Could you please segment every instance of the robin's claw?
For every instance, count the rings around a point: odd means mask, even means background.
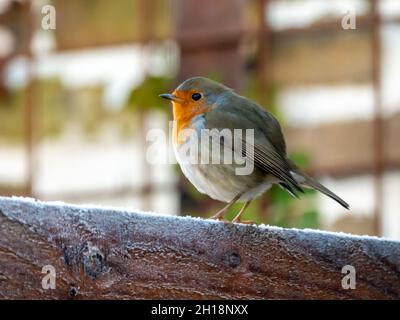
[[[224,218],[224,216],[230,207],[240,198],[241,194],[239,194],[233,198],[229,203],[214,215],[211,217],[210,218],[210,219],[223,220]]]
[[[224,219],[223,215],[219,215],[218,213],[214,215],[209,218],[210,219],[216,220],[223,221]]]

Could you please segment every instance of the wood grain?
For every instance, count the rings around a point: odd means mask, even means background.
[[[198,219],[146,214],[120,210],[39,202],[20,198],[0,198],[0,298],[5,299],[400,299],[400,242],[368,237],[361,237],[314,231],[251,226]],[[44,290],[40,282],[44,276],[41,272],[43,265],[53,265],[56,270],[56,290]],[[353,265],[356,270],[356,289],[343,289],[341,283],[344,276],[341,272],[343,265]]]

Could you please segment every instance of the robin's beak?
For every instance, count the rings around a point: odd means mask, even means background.
[[[158,95],[162,98],[172,101],[179,102],[183,102],[183,99],[173,94],[166,93],[164,94],[163,94]]]

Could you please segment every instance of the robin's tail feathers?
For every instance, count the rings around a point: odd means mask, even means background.
[[[291,173],[295,180],[301,185],[308,187],[310,187],[317,190],[336,201],[345,208],[348,209],[350,208],[349,204],[337,195],[324,186],[314,179],[303,173],[301,173],[297,171],[295,172],[291,172]],[[293,190],[288,189],[286,185],[280,185],[286,190],[293,195],[297,197],[297,196],[293,191]]]

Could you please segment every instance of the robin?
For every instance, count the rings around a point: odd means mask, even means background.
[[[223,219],[226,212],[237,201],[244,202],[243,206],[232,222],[240,222],[243,214],[253,199],[262,194],[275,183],[295,197],[300,193],[304,192],[303,187],[312,188],[317,190],[336,201],[345,208],[349,210],[349,205],[345,201],[311,177],[300,171],[298,167],[287,157],[285,140],[279,123],[275,117],[255,102],[237,94],[231,89],[222,84],[204,77],[194,77],[184,81],[170,94],[162,94],[159,96],[172,102],[174,122],[173,129],[173,147],[178,162],[184,174],[198,190],[214,199],[228,204],[210,218],[217,219]],[[242,134],[238,139],[236,134],[231,135],[233,142],[226,139],[219,139],[219,143],[223,151],[217,150],[218,154],[229,151],[243,156],[246,161],[254,164],[252,171],[247,174],[237,174],[238,163],[220,163],[205,161],[186,161],[183,154],[187,149],[189,141],[195,141],[203,138],[202,131],[214,132],[225,130],[233,132],[238,129],[243,130],[253,130],[253,141],[245,141],[245,147],[237,151],[234,147],[237,139],[244,140]],[[201,153],[214,145],[201,141],[196,151]],[[208,152],[208,155],[216,153]],[[203,156],[199,157],[204,160]]]

